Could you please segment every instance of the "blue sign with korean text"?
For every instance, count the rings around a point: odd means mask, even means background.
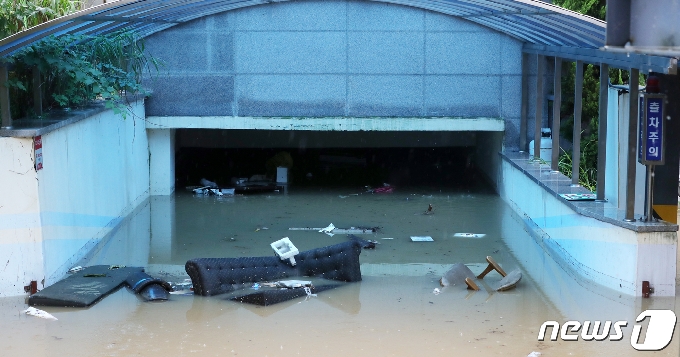
[[[665,147],[664,126],[664,102],[665,96],[658,94],[646,94],[641,97],[640,120],[640,151],[638,156],[639,162],[645,165],[660,165],[664,164],[664,151]]]

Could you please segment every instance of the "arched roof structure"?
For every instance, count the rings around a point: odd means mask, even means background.
[[[376,1],[420,8],[463,18],[503,33],[527,43],[550,46],[564,46],[596,49],[603,46],[605,38],[605,22],[538,0],[376,0]],[[106,33],[125,28],[133,29],[143,36],[151,34],[175,25],[213,14],[245,7],[289,0],[274,1],[268,0],[118,0],[83,10],[45,23],[9,37],[0,42],[0,56],[6,56],[23,47],[50,35],[75,34],[93,35]]]
[[[605,46],[606,22],[574,12],[540,0],[368,0],[379,2],[414,7],[459,17],[495,30],[524,42],[524,52],[558,57],[594,63],[605,63],[622,68],[637,68],[641,70],[673,74],[677,72],[677,59],[633,53],[609,52],[602,50]],[[250,6],[291,1],[295,0],[117,0],[61,17],[0,40],[0,57],[8,56],[22,48],[51,35],[75,34],[90,35],[104,34],[122,29],[132,29],[143,37],[173,26],[206,16]]]

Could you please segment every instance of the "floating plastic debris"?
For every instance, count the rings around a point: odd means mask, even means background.
[[[335,227],[332,223],[327,227],[323,228],[311,228],[307,227],[301,228],[289,228],[289,230],[300,231],[317,231],[332,236],[336,234],[370,234],[377,233],[380,229],[380,227],[361,227],[339,228]]]
[[[430,236],[410,236],[411,240],[415,242],[430,242],[434,241],[432,237]]]
[[[326,227],[319,230],[319,232],[329,234],[327,233],[331,233],[335,228],[336,227],[332,224],[334,223],[330,223],[330,225]]]
[[[170,294],[177,295],[192,295],[194,294],[193,289],[193,284],[191,279],[184,279],[184,281],[182,282],[176,283],[170,282],[171,289]]]
[[[486,236],[486,234],[470,233],[456,233],[455,232],[454,237],[461,238],[482,238]]]
[[[233,196],[235,191],[234,187],[230,189],[224,189],[212,188],[205,186],[207,187],[201,187],[193,189],[193,192],[197,194],[208,195],[222,196],[227,195]]]
[[[272,248],[280,258],[282,260],[289,260],[292,266],[296,266],[296,262],[294,256],[299,253],[298,249],[295,247],[288,237],[285,237],[281,239],[270,244]]]
[[[311,281],[293,280],[282,280],[284,281],[279,281],[277,282],[280,287],[291,288],[308,287],[312,285]]]
[[[43,310],[37,309],[33,307],[30,307],[22,312],[26,313],[28,315],[50,320],[58,320],[57,318]]]
[[[434,214],[434,208],[432,204],[429,204],[427,210],[423,213],[426,215]]]
[[[66,272],[72,274],[83,270],[85,269],[81,266],[75,266]]]

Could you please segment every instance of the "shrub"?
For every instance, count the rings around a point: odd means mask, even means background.
[[[43,94],[43,109],[81,107],[96,100],[103,100],[107,107],[125,116],[125,106],[120,100],[127,94],[146,93],[140,84],[143,72],[158,69],[159,61],[145,53],[143,41],[137,34],[131,31],[122,30],[111,34],[92,36],[74,35],[52,36],[24,48],[5,60],[12,65],[8,85],[11,90],[11,102],[12,116],[16,118],[31,116],[32,112],[32,71],[35,66],[40,70],[40,89]]]

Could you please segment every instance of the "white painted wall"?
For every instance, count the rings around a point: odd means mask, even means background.
[[[675,296],[676,257],[677,241],[676,232],[661,232],[639,233],[578,214],[529,178],[522,172],[506,161],[502,161],[501,166],[502,179],[499,180],[499,193],[524,220],[528,230],[544,249],[563,269],[573,272],[578,276],[625,294],[640,296],[642,281],[648,280],[655,289],[655,296]]]
[[[0,137],[0,263],[2,267],[0,271],[0,297],[5,296],[23,294],[23,287],[33,280],[40,282],[43,276],[43,249],[37,174],[34,167],[33,138],[23,138]]]
[[[605,191],[605,199],[619,209],[624,210],[626,205],[626,187],[627,169],[629,116],[630,94],[621,90],[609,88],[608,115],[607,140],[606,150],[607,154],[605,176],[606,180]],[[646,167],[638,162],[636,157],[636,171],[635,194],[634,217],[639,218],[643,216],[645,204]]]
[[[151,195],[171,195],[175,188],[175,129],[147,129],[148,138],[149,152],[150,191]]]
[[[624,336],[631,336],[633,325],[633,321],[640,312],[649,309],[675,309],[675,299],[642,299],[615,291],[574,275],[572,271],[567,271],[545,254],[544,250],[535,240],[524,237],[517,237],[518,233],[527,228],[525,224],[520,217],[514,214],[509,213],[501,216],[503,240],[519,262],[524,275],[522,281],[533,280],[541,289],[535,293],[544,295],[560,313],[550,317],[558,321],[572,320],[583,321],[587,320],[612,321],[627,320],[629,324],[624,330]]]
[[[23,286],[32,280],[49,285],[63,278],[66,271],[89,251],[143,201],[149,197],[149,156],[144,117],[144,103],[141,99],[132,105],[133,114],[124,119],[110,111],[105,111],[43,135],[43,169],[36,172],[33,166],[33,139],[17,138],[0,138],[0,180],[3,184],[0,190],[0,255],[6,268],[0,272],[0,296],[23,295]]]

